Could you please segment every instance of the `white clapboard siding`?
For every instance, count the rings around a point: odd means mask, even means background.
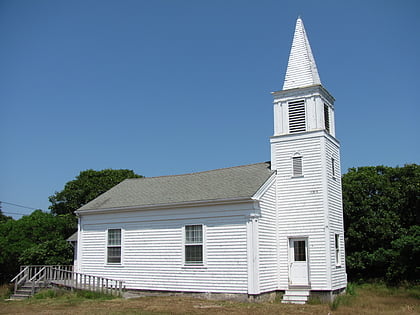
[[[258,235],[259,239],[259,265],[259,287],[261,293],[273,291],[277,289],[278,283],[278,260],[277,256],[278,246],[277,242],[276,211],[276,189],[275,180],[263,195],[260,202],[261,216],[259,220],[259,231]]]
[[[79,264],[82,272],[89,274],[124,280],[126,288],[133,289],[170,291],[203,292],[247,293],[248,287],[246,229],[247,216],[253,209],[251,204],[188,208],[164,210],[122,212],[117,215],[103,214],[87,215],[83,216],[81,236],[82,254]],[[183,227],[190,224],[204,224],[204,266],[184,266]],[[111,265],[106,263],[106,241],[108,228],[122,228],[122,263],[118,265]]]
[[[329,212],[328,214],[330,230],[330,238],[331,250],[330,254],[331,268],[331,281],[332,289],[338,289],[346,286],[347,282],[346,278],[345,265],[344,233],[342,196],[341,178],[340,157],[339,148],[337,144],[326,138],[327,170],[328,198],[328,208]],[[337,265],[335,254],[335,233],[340,235],[340,261]],[[332,164],[334,158],[334,167]],[[334,168],[334,176],[333,173],[333,166]]]
[[[324,135],[305,137],[291,141],[281,139],[272,143],[277,171],[278,220],[279,262],[279,289],[288,289],[289,237],[308,237],[309,277],[312,289],[322,290],[327,288],[327,273],[325,233],[325,210],[324,199],[325,187],[322,180],[322,163],[324,159],[321,148]],[[293,177],[292,159],[297,153],[302,157],[303,177]]]

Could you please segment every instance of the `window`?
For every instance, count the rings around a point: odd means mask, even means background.
[[[185,228],[185,264],[190,265],[199,265],[203,264],[203,225],[186,225]]]
[[[121,263],[121,229],[109,229],[108,232],[107,256],[107,262],[110,263]]]
[[[298,240],[300,241],[294,241],[294,261],[306,261],[306,241],[302,240]]]
[[[329,134],[330,132],[330,124],[329,111],[329,107],[328,105],[324,103],[324,117],[325,129]]]
[[[299,101],[288,102],[289,116],[289,132],[292,133],[304,131],[306,131],[305,109],[305,101],[303,100],[299,100]]]
[[[340,254],[340,238],[339,234],[335,234],[335,256],[336,266],[337,266],[341,265]]]
[[[292,159],[293,173],[293,177],[298,177],[303,175],[302,162],[302,156],[294,156]]]
[[[332,173],[332,177],[335,178],[336,176],[335,163],[335,159],[333,158],[331,158],[331,163]]]

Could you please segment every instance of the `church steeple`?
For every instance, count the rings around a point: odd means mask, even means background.
[[[292,46],[290,54],[284,83],[283,90],[298,88],[314,85],[321,83],[317,68],[303,23],[302,19],[298,17],[296,24]]]
[[[272,92],[274,99],[274,136],[280,136],[292,134],[299,134],[322,130],[335,138],[334,102],[334,98],[322,85],[306,32],[300,16],[297,20],[284,83],[282,91]]]
[[[282,90],[272,93],[274,100],[274,135],[270,138],[271,150],[271,168],[276,171],[276,207],[278,215],[278,239],[289,245],[288,251],[278,252],[287,266],[278,268],[286,284],[284,288],[286,301],[298,285],[314,291],[324,291],[331,295],[335,288],[344,288],[346,284],[346,277],[344,253],[344,237],[340,167],[340,145],[335,136],[334,98],[322,85],[304,26],[300,16],[297,20],[284,83]],[[300,245],[303,257],[298,259],[294,255]]]

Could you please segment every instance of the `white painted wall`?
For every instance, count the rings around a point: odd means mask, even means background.
[[[345,264],[344,228],[343,215],[342,194],[341,177],[340,158],[339,145],[335,140],[330,137],[325,138],[326,158],[327,189],[328,191],[328,223],[330,231],[329,240],[330,238],[331,258],[331,283],[333,290],[347,286],[347,280]],[[335,251],[335,234],[340,234],[340,259],[338,263],[336,262]],[[332,157],[335,161],[334,169],[335,176],[333,176],[332,167]]]
[[[276,225],[277,219],[276,196],[276,183],[274,180],[261,197],[260,206],[260,211],[258,240],[259,246],[258,256],[259,262],[258,266],[259,280],[259,285],[260,293],[269,292],[277,290],[279,274],[278,261],[278,243],[277,236],[278,230]]]
[[[253,202],[233,205],[197,207],[161,210],[120,212],[116,214],[100,214],[82,215],[81,220],[81,228],[79,266],[81,272],[89,274],[124,280],[127,288],[135,289],[204,292],[247,293],[248,287],[247,225],[249,215],[255,211]],[[204,252],[205,262],[204,266],[184,266],[183,226],[190,224],[205,224],[204,243]],[[106,263],[106,241],[108,228],[122,228],[122,263],[118,265],[111,265]]]
[[[312,290],[330,290],[328,275],[330,263],[326,251],[330,247],[326,242],[327,225],[326,223],[325,210],[327,206],[324,201],[326,194],[326,188],[323,181],[323,167],[322,144],[325,134],[323,130],[318,132],[296,134],[287,136],[275,137],[271,138],[272,148],[272,154],[277,172],[277,182],[278,214],[277,218],[278,230],[279,254],[279,289],[284,290],[289,286],[288,268],[289,261],[288,240],[293,237],[304,237],[308,239],[309,272],[309,279]],[[292,158],[297,152],[302,156],[303,164],[303,177],[292,177]]]

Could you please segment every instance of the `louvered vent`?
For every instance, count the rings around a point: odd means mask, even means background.
[[[324,114],[325,130],[329,133],[330,131],[330,125],[329,112],[329,108],[327,104],[324,104]]]
[[[304,131],[306,131],[305,110],[305,101],[303,100],[299,100],[299,101],[288,102],[289,112],[289,132],[292,133]]]
[[[298,176],[302,176],[303,175],[302,164],[302,157],[300,156],[296,156],[292,158],[293,164],[293,175],[294,177]]]

